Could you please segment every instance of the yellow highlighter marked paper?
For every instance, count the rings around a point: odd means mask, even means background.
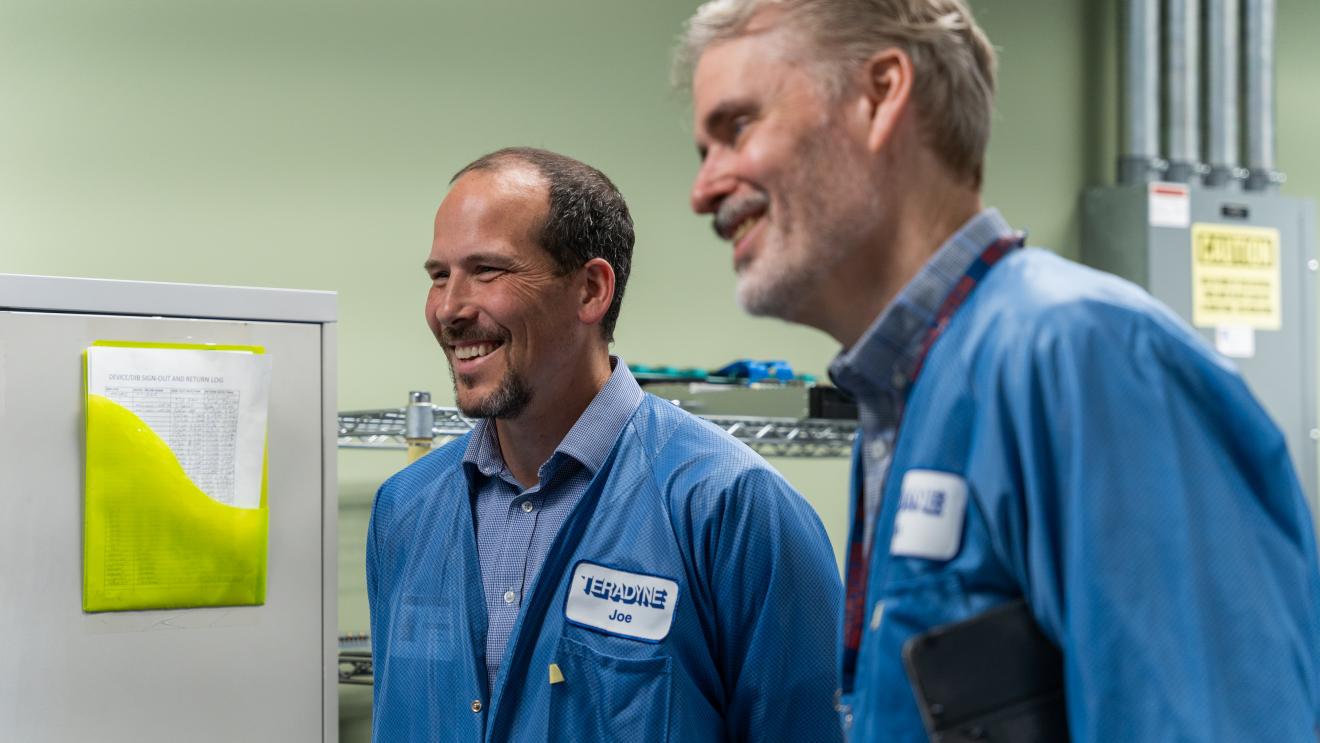
[[[87,434],[83,603],[85,612],[262,604],[265,600],[268,517],[265,474],[265,423],[270,363],[257,349],[135,348],[93,346],[87,353]]]

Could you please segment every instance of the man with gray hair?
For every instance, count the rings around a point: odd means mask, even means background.
[[[1075,741],[1313,741],[1320,684],[1320,578],[1311,519],[1281,435],[1230,366],[1167,309],[1133,285],[1032,248],[980,196],[995,84],[995,52],[962,0],[716,0],[702,6],[689,22],[676,67],[680,82],[691,83],[700,166],[690,200],[731,246],[739,301],[749,311],[819,328],[842,344],[830,375],[859,401],[862,428],[855,454],[843,635],[841,715],[854,740],[926,741],[924,726],[945,731],[954,711],[936,703],[922,679],[922,634],[942,625],[1010,616],[1004,608],[1021,601],[1022,624],[1062,661],[1024,675],[1063,679],[1067,732]],[[1018,713],[1010,711],[957,739],[1021,740],[999,727]],[[981,680],[1011,675],[968,654],[961,673]],[[976,703],[951,697],[965,712]]]

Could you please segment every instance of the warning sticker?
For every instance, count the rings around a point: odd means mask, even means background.
[[[1281,324],[1280,238],[1278,229],[1198,223],[1192,226],[1192,285],[1193,325],[1200,327],[1230,325],[1277,331]]]
[[[1148,214],[1149,224],[1154,227],[1169,227],[1186,229],[1190,223],[1190,188],[1185,184],[1176,184],[1155,182],[1148,185]]]

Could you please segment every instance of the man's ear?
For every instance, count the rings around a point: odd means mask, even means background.
[[[589,260],[580,270],[581,277],[580,284],[581,290],[579,298],[579,320],[585,324],[598,324],[603,320],[613,301],[615,286],[615,273],[609,262],[599,257]]]
[[[860,93],[858,105],[862,107],[862,115],[866,117],[866,145],[870,151],[877,152],[883,149],[892,139],[899,125],[909,108],[914,81],[914,71],[911,59],[903,49],[891,47],[878,52],[868,59],[862,66],[860,80]]]

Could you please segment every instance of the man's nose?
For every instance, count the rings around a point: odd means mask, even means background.
[[[470,283],[460,275],[451,275],[446,281],[444,286],[435,290],[441,293],[433,306],[433,310],[436,321],[442,326],[455,325],[471,320],[476,317],[476,309],[473,299]]]
[[[707,154],[700,167],[694,181],[690,196],[691,209],[698,214],[707,214],[715,212],[724,198],[730,194],[736,186],[735,180],[729,173],[724,159],[719,150],[712,148]]]

